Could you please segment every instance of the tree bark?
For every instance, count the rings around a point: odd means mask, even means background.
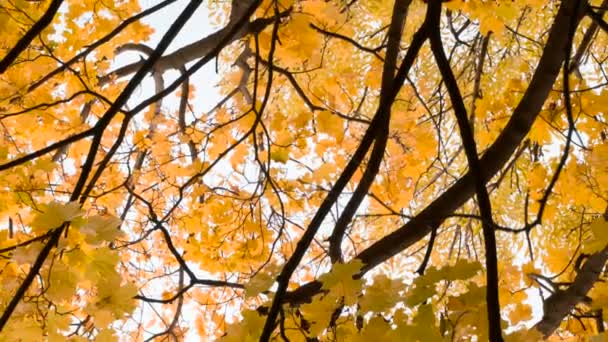
[[[542,318],[534,327],[546,337],[549,337],[559,326],[562,321],[574,308],[578,303],[584,300],[587,294],[598,280],[608,258],[608,246],[603,250],[591,255],[580,269],[571,285],[565,290],[558,290],[545,300],[544,307],[544,314]]]

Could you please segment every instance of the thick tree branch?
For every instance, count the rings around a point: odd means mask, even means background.
[[[130,112],[131,116],[165,96],[176,88],[209,61],[218,54],[223,47],[251,33],[259,32],[272,22],[272,19],[266,18],[257,19],[252,22],[248,22],[249,16],[235,21],[231,21],[228,25],[219,31],[180,49],[169,55],[161,57],[154,67],[155,72],[161,74],[170,69],[179,69],[182,73],[181,77],[165,89],[142,103]],[[152,13],[153,8],[155,12],[171,2],[164,2],[143,12],[138,16],[132,17],[107,35],[73,58],[66,64],[75,62],[79,58],[89,53],[95,48],[101,45],[123,29],[128,20],[134,21]],[[99,78],[99,83],[104,84],[116,77],[123,77],[136,71],[142,66],[143,60],[120,68],[104,76]],[[30,90],[38,86],[55,74],[63,70],[59,68],[32,86]],[[54,156],[54,160],[58,160],[67,151],[69,144],[60,146],[60,151]],[[185,70],[185,64],[197,58],[202,58],[198,62],[187,70]],[[281,17],[288,16],[290,9],[281,13]],[[179,65],[179,60],[185,58],[183,63]],[[93,102],[88,102],[85,106],[91,106]],[[88,114],[88,111],[83,109],[83,114]]]
[[[598,280],[608,259],[608,246],[601,251],[591,255],[580,269],[571,285],[566,290],[558,290],[545,300],[544,307],[544,314],[542,318],[534,327],[546,337],[549,337],[559,326],[562,321],[575,307],[579,303],[584,300],[587,294]]]
[[[565,57],[565,47],[568,42],[568,31],[571,16],[575,15],[578,23],[582,15],[581,11],[576,9],[577,0],[569,0],[562,3],[550,30],[546,45],[535,72],[527,89],[505,128],[494,143],[487,150],[480,161],[481,168],[484,172],[484,179],[491,179],[507,162],[528,133],[555,81]],[[366,264],[362,272],[367,272],[422,239],[474,195],[475,187],[472,175],[468,173],[458,181],[407,223],[370,246],[357,256]],[[320,290],[321,286],[320,282],[312,282],[302,286],[286,296],[286,300],[295,303],[305,301]]]
[[[607,33],[608,33],[608,24],[607,22],[603,20],[602,15],[604,13],[599,13],[595,11],[589,7],[587,7],[587,13],[594,22],[597,25],[603,30]]]
[[[551,335],[565,317],[574,309],[575,305],[584,299],[587,293],[593,286],[598,279],[608,257],[608,246],[601,251],[588,258],[584,266],[580,268],[574,281],[566,290],[558,290],[551,295],[544,303],[544,314],[542,319],[534,326],[547,337]],[[566,143],[564,155],[561,160],[556,173],[558,176],[568,156],[570,142],[574,129],[574,123],[570,93],[569,75],[570,67],[570,56],[572,43],[575,31],[574,19],[570,25],[570,30],[568,34],[569,43],[566,47],[566,55],[563,70],[563,93],[569,127],[568,134],[568,139]],[[555,184],[556,176],[555,175],[550,184]]]
[[[483,179],[491,179],[507,162],[528,133],[543,105],[555,81],[565,57],[565,47],[568,42],[568,34],[570,18],[576,15],[576,23],[580,22],[583,12],[576,6],[580,1],[573,0],[563,1],[550,30],[546,45],[535,72],[528,87],[506,126],[496,140],[486,151],[480,161],[481,168],[484,172]],[[362,252],[357,256],[365,262],[364,272],[378,265],[412,245],[428,234],[434,227],[438,227],[443,221],[447,217],[471,198],[475,190],[473,175],[469,172],[459,180],[411,220],[400,228],[375,243]]]
[[[250,34],[254,34],[260,32],[275,20],[272,18],[260,18],[244,24],[240,20],[232,20],[223,28],[195,42],[185,46],[171,53],[160,58],[154,67],[154,70],[161,73],[171,69],[178,70],[189,62],[207,56],[217,47],[219,43],[228,39],[222,46],[238,40]],[[135,62],[122,67],[99,79],[100,83],[105,83],[114,78],[118,78],[126,76],[135,72],[141,67],[142,62]],[[254,3],[258,0],[243,0],[242,3]],[[289,10],[281,13],[281,17],[287,16],[290,12]]]

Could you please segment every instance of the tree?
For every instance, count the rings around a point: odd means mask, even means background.
[[[4,39],[0,54],[0,182],[1,257],[0,336],[7,340],[79,340],[217,338],[236,341],[465,340],[532,340],[603,335],[608,305],[605,268],[608,257],[608,78],[606,71],[608,23],[603,19],[608,1],[323,0],[157,1],[141,8],[137,1],[4,1],[0,8],[0,31]],[[190,78],[206,64],[215,62],[221,81],[216,88],[222,99],[209,111],[198,110],[192,103],[206,94],[197,94]],[[196,10],[203,5],[218,22],[218,31],[189,45],[168,49],[188,21],[204,20]],[[163,16],[173,24],[153,46],[149,40],[154,27],[142,20],[177,6],[181,12],[177,17]],[[117,66],[117,55],[140,55],[140,61]],[[155,83],[154,93],[142,95],[139,89],[148,78]]]

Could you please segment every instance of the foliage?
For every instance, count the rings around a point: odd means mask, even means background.
[[[608,78],[606,71],[608,24],[603,19],[608,1],[414,0],[284,0],[182,1],[90,0],[2,1],[0,8],[0,221],[0,340],[136,340],[201,338],[234,341],[386,341],[602,339],[608,308],[605,266],[608,256]],[[210,20],[218,30],[186,46],[171,45],[188,21]],[[198,92],[192,76],[211,62],[221,77],[214,96]],[[157,14],[173,25],[164,33],[147,17]],[[201,110],[196,103],[216,101],[210,110]],[[154,93],[140,90],[150,79]],[[121,62],[123,56],[137,57],[130,63]]]

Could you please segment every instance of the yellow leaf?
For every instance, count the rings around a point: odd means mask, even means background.
[[[331,319],[331,316],[338,306],[334,296],[315,296],[310,304],[308,303],[301,306],[301,311],[305,319],[310,325],[309,331],[311,336],[317,336],[325,329],[326,329]]]
[[[330,273],[322,275],[319,279],[323,284],[323,288],[331,291],[336,295],[345,297],[344,300],[347,305],[353,304],[361,289],[363,283],[361,279],[353,279],[353,276],[359,272],[363,265],[360,259],[355,259],[348,263],[338,263],[334,264]]]
[[[343,122],[341,118],[334,114],[328,111],[324,110],[319,112],[316,119],[317,121],[317,127],[320,132],[336,138],[337,141],[341,141],[343,136]]]
[[[340,10],[334,3],[322,0],[310,0],[302,2],[303,12],[307,12],[311,14],[320,25],[329,29],[334,30],[338,27],[336,27],[344,18],[344,14]]]
[[[84,225],[80,228],[80,232],[85,235],[85,239],[88,243],[96,245],[106,241],[113,241],[117,237],[124,234],[118,229],[121,223],[120,219],[107,215],[105,216],[95,216],[89,217]]]
[[[518,303],[517,303],[512,311],[510,311],[509,315],[509,319],[511,323],[516,324],[522,321],[526,321],[531,319],[532,317],[532,310],[530,306],[526,304]]]
[[[251,297],[256,296],[262,292],[268,289],[274,282],[274,278],[267,274],[262,272],[258,272],[248,283],[245,287],[245,293],[246,297]]]
[[[584,252],[590,254],[595,253],[604,249],[608,244],[608,222],[602,217],[600,217],[593,221],[589,227],[592,233],[592,237],[584,242],[583,247]]]
[[[134,297],[137,293],[137,287],[129,283],[121,287],[115,280],[107,280],[97,286],[97,295],[93,303],[88,306],[87,310],[91,315],[95,317],[95,321],[104,327],[113,321],[122,319],[124,314],[129,313],[135,309],[135,301]]]
[[[307,111],[300,111],[294,118],[292,121],[293,124],[296,129],[301,129],[305,127],[310,121],[312,118],[311,112]]]
[[[49,277],[50,283],[46,293],[47,296],[56,302],[69,299],[74,295],[79,278],[79,276],[74,269],[62,262],[57,262],[53,265],[51,274]]]
[[[13,254],[12,259],[17,265],[32,264],[34,263],[42,248],[44,244],[40,243],[33,243],[28,245],[19,247],[15,250]]]
[[[71,202],[64,204],[57,202],[52,202],[46,205],[40,207],[42,213],[36,216],[31,224],[36,232],[45,232],[51,229],[57,228],[65,222],[68,222],[83,215],[78,202]]]
[[[41,327],[35,320],[30,318],[14,322],[8,326],[8,328],[3,330],[0,334],[0,341],[37,341],[41,340],[41,336],[43,336],[43,332]]]
[[[361,332],[354,341],[362,342],[373,341],[385,341],[386,339],[387,331],[388,333],[391,329],[390,325],[381,317],[375,316],[365,325]]]
[[[274,148],[272,151],[270,156],[272,160],[282,163],[287,163],[288,160],[289,162],[289,150],[285,148]]]
[[[436,319],[435,315],[433,311],[432,305],[429,304],[425,305],[421,305],[416,316],[413,321],[417,328],[418,334],[418,339],[421,341],[439,341],[441,337],[437,328],[436,327]]]
[[[374,280],[373,285],[365,289],[365,293],[359,302],[362,311],[366,311],[383,312],[395,306],[395,304],[401,300],[401,296],[399,292],[404,289],[404,284],[400,281],[391,279],[384,275],[379,275]]]
[[[220,340],[227,342],[257,341],[258,340],[265,323],[265,317],[256,311],[249,310],[244,312],[243,313],[243,320],[229,325],[226,329],[226,335]]]
[[[608,284],[604,282],[595,283],[592,289],[589,293],[589,295],[592,299],[592,308],[597,309],[608,309]]]
[[[102,329],[97,335],[94,340],[97,342],[111,342],[118,341],[117,337],[111,329]]]
[[[95,282],[106,281],[117,281],[118,275],[116,271],[116,266],[119,260],[118,252],[112,250],[107,247],[103,247],[92,251],[88,257],[88,263],[85,272],[85,277]]]

